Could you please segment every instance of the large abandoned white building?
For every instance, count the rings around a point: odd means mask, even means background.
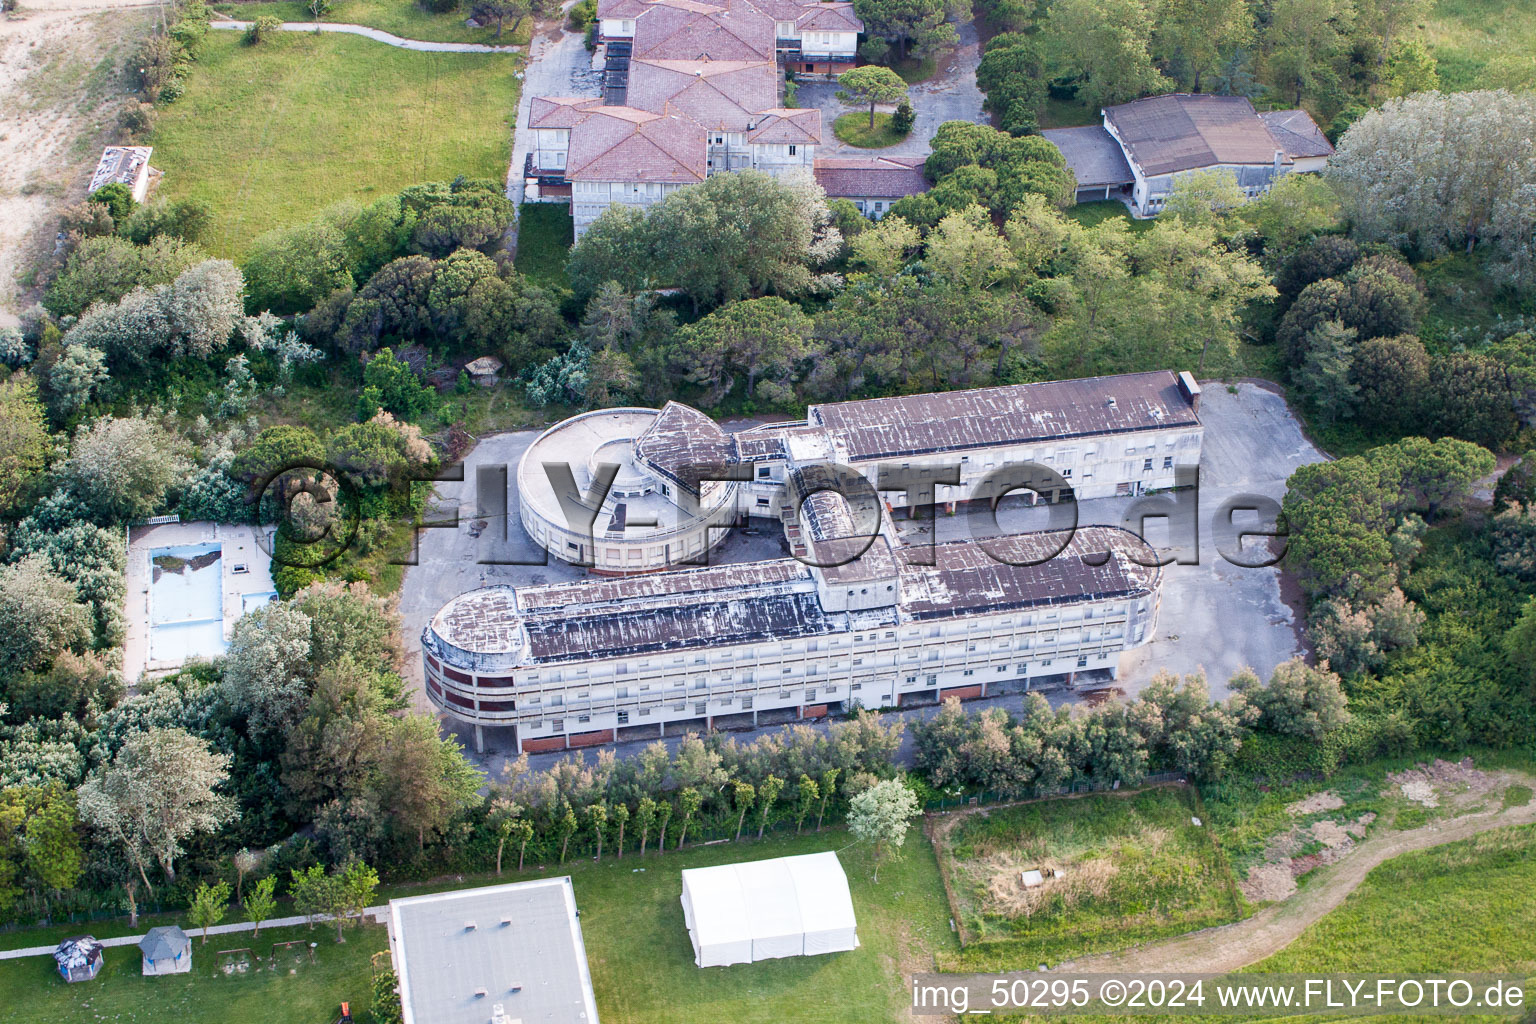
[[[524,529],[551,554],[610,578],[517,588],[489,586],[450,601],[423,631],[424,671],[429,696],[446,714],[476,727],[512,727],[519,751],[612,742],[623,731],[688,722],[707,727],[719,716],[754,725],[761,711],[792,709],[801,717],[950,696],[983,696],[993,681],[1072,680],[1080,671],[1116,675],[1120,653],[1152,639],[1162,579],[1156,556],[1133,534],[1105,527],[908,547],[898,537],[886,509],[991,499],[1021,484],[1039,502],[1134,494],[1175,486],[1177,467],[1198,465],[1202,438],[1198,386],[1189,375],[1164,372],[811,406],[805,421],[761,426],[731,434],[688,406],[596,411],[558,423],[529,446],[516,473]],[[706,554],[730,528],[753,516],[777,521],[793,557],[708,567]],[[842,496],[829,486],[834,466],[880,495],[880,504]]]

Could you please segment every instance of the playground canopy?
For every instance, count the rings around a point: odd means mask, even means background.
[[[682,871],[683,890],[681,900],[698,967],[747,963],[767,959],[845,951],[857,948],[856,922],[846,877],[834,852],[812,854]]]

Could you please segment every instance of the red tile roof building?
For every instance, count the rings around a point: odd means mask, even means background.
[[[822,136],[821,111],[783,107],[782,67],[802,74],[831,74],[853,65],[861,24],[850,3],[783,0],[604,0],[599,6],[600,39],[606,45],[604,99],[541,97],[532,99],[529,127],[536,135],[525,173],[538,181],[530,196],[561,196],[569,188],[576,237],[611,204],[648,206],[686,184],[701,182],[711,173],[752,168],[779,175],[812,173]]]

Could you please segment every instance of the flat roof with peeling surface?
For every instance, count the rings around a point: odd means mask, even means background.
[[[1200,425],[1199,417],[1173,371],[1153,372],[855,401],[814,406],[809,410],[811,421],[825,426],[843,443],[852,461],[918,456],[965,449],[1028,444],[1078,437]]]
[[[537,587],[517,591],[519,607],[505,599],[510,587],[470,592],[449,605],[461,609],[450,617],[441,612],[433,625],[448,643],[471,652],[508,650],[505,639],[525,630],[529,665],[586,661],[608,657],[689,650],[838,633],[850,628],[846,616],[822,611],[810,568],[795,560],[782,559],[749,564]],[[893,554],[883,538],[845,570],[830,570],[827,578],[836,584],[888,574],[889,559],[899,575],[899,602],[887,615],[910,620],[979,614],[998,610],[1142,595],[1156,590],[1161,570],[1154,565],[1138,565],[1128,556],[1139,551],[1142,562],[1156,557],[1138,537],[1113,527],[1082,527],[1061,553],[1039,564],[1007,564],[993,554],[1018,562],[1041,559],[1061,545],[1061,533],[1001,536],[983,544],[969,539],[935,546],[935,566],[920,565],[929,548],[906,547]]]

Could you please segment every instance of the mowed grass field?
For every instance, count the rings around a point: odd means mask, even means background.
[[[411,184],[463,175],[501,180],[506,176],[522,58],[516,55],[427,53],[408,51],[352,36],[278,33],[254,47],[244,46],[237,32],[210,32],[182,97],[162,110],[152,136],[155,166],[164,172],[157,195],[197,199],[209,205],[213,217],[205,246],[216,255],[238,259],[252,239],[268,229],[309,221],[330,203],[351,198],[364,203]]]
[[[899,857],[881,866],[879,883],[874,883],[872,853],[841,829],[701,847],[639,858],[632,845],[626,858],[533,866],[520,875],[465,877],[459,885],[391,886],[378,899],[568,874],[572,877],[600,1016],[604,1024],[880,1024],[902,1018],[910,999],[904,973],[932,968],[932,955],[956,951],[936,860],[916,826]],[[7,1024],[52,1024],[69,1020],[129,1022],[259,1022],[263,1024],[322,1024],[335,1019],[340,1000],[350,1000],[356,1018],[365,1021],[371,982],[370,954],[388,947],[383,927],[371,926],[359,931],[347,928],[348,943],[337,946],[332,927],[265,930],[254,944],[246,933],[212,938],[206,948],[194,941],[194,971],[186,977],[140,978],[136,949],[108,949],[103,973],[92,983],[65,985],[47,956],[0,962],[0,1020]],[[825,851],[837,851],[849,880],[861,944],[857,951],[703,970],[695,966],[681,906],[681,871],[686,868]],[[254,945],[264,958],[274,940],[316,941],[317,964],[283,962],[279,970],[224,975],[213,950]],[[9,944],[56,942],[56,937],[13,935]]]
[[[960,956],[940,959],[945,970],[995,970],[1027,968],[1236,920],[1243,912],[1227,861],[1206,826],[1195,826],[1191,791],[1161,786],[1128,795],[1105,794],[1078,799],[1041,801],[969,815],[945,830],[941,821],[939,847],[950,882],[956,920],[960,922],[968,945]],[[1028,869],[1054,869],[1060,874],[1037,888],[1026,889],[1019,875]]]
[[[1442,90],[1453,91],[1493,88],[1519,90],[1536,88],[1536,6],[1528,0],[1437,0],[1425,22],[1426,39],[1437,62]]]
[[[342,1001],[349,1001],[355,1018],[363,1021],[371,999],[371,956],[387,948],[386,928],[377,924],[347,929],[347,943],[336,944],[334,927],[266,929],[253,941],[248,933],[210,937],[206,946],[191,929],[193,968],[188,974],[144,978],[137,946],[107,948],[102,970],[93,981],[68,984],[61,979],[50,956],[0,961],[0,1019],[9,1024],[58,1024],[65,1021],[102,1021],[147,1024],[167,1022],[261,1022],[265,1024],[314,1024],[336,1020]],[[225,972],[219,950],[250,946],[263,960],[242,972]],[[298,939],[302,944],[280,952],[274,968],[268,959],[275,943]],[[313,963],[307,945],[315,942]]]

